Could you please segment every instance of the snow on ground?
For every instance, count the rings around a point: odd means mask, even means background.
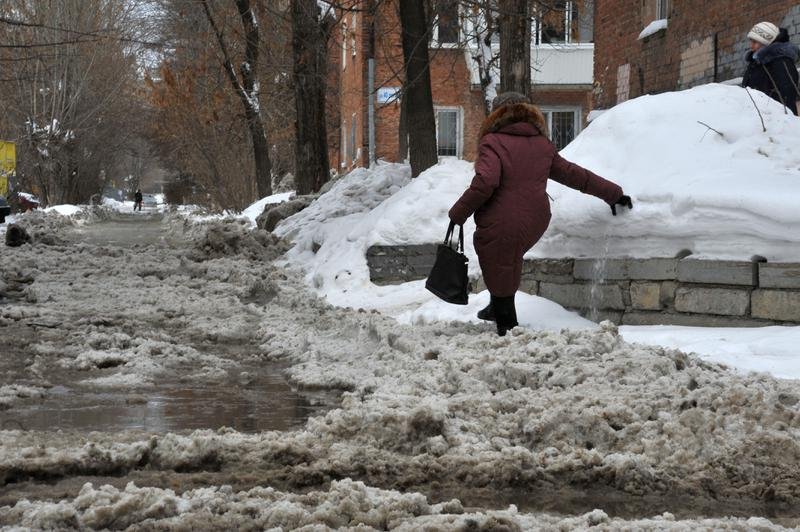
[[[83,210],[80,206],[68,204],[63,204],[45,208],[44,211],[48,213],[50,212],[54,212],[63,216],[72,216],[79,213]]]
[[[752,93],[769,129],[765,134],[749,96],[742,88],[712,84],[685,91],[636,98],[601,114],[562,153],[566,157],[620,183],[634,198],[635,208],[614,218],[605,203],[550,181],[553,217],[549,230],[529,256],[641,256],[671,257],[684,248],[701,257],[748,259],[756,253],[772,260],[800,260],[800,189],[795,185],[800,176],[800,156],[795,148],[800,139],[800,119],[784,114],[781,106],[760,93]],[[305,271],[309,284],[334,305],[378,310],[408,323],[443,321],[476,321],[475,313],[487,300],[487,293],[478,294],[467,307],[447,305],[428,293],[421,282],[379,287],[370,282],[365,255],[369,246],[434,243],[442,240],[448,223],[447,211],[468,185],[473,175],[473,165],[463,161],[446,160],[411,181],[405,166],[382,164],[346,175],[310,207],[280,224],[275,232],[294,241],[287,261]],[[680,337],[646,328],[636,335],[637,341],[690,348],[703,355],[745,370],[770,371],[781,377],[800,378],[800,368],[788,362],[778,365],[762,353],[783,351],[790,337],[800,345],[800,328],[786,329],[782,335],[764,334],[756,341],[752,331],[731,331],[729,338],[718,343],[693,340],[704,334],[685,327]],[[535,328],[585,327],[587,321],[546,300],[518,293],[521,324]],[[471,219],[465,226],[465,241],[471,277],[480,273],[471,238],[475,225]],[[735,356],[728,346],[734,337],[743,342]],[[699,119],[719,131],[721,135],[698,123]]]
[[[785,327],[781,326],[750,328],[713,328],[666,326],[625,326],[620,328],[620,332],[626,341],[643,343],[677,349],[687,353],[696,353],[705,360],[727,365],[743,371],[766,372],[779,378],[800,379],[800,327]]]
[[[38,329],[27,350],[33,363],[2,373],[6,385],[25,381],[26,393],[44,393],[68,374],[78,374],[90,388],[112,383],[119,391],[142,384],[125,378],[156,379],[175,374],[209,386],[232,386],[221,375],[238,371],[245,360],[286,362],[288,378],[298,387],[343,390],[340,407],[310,419],[301,431],[244,434],[228,429],[163,434],[0,431],[0,484],[10,505],[0,508],[0,524],[49,528],[164,525],[191,519],[200,528],[262,527],[275,522],[374,527],[498,527],[508,521],[508,529],[586,528],[595,523],[610,529],[699,526],[778,529],[765,520],[677,521],[648,505],[639,520],[611,520],[590,501],[573,517],[490,510],[463,513],[466,503],[431,504],[420,494],[434,488],[454,491],[465,501],[476,491],[539,490],[544,493],[591,489],[604,496],[613,493],[634,501],[650,495],[675,512],[685,508],[673,498],[683,496],[712,505],[711,515],[763,515],[765,501],[786,512],[800,504],[800,393],[796,384],[761,375],[741,375],[675,350],[628,344],[610,324],[582,330],[542,331],[520,328],[500,339],[489,324],[427,322],[428,307],[404,324],[379,312],[334,307],[310,293],[302,278],[269,263],[287,248],[262,231],[248,232],[246,223],[229,220],[186,227],[167,217],[165,230],[185,231],[184,238],[131,249],[85,243],[49,246],[37,242],[0,254],[0,271],[16,295],[0,307],[0,327],[16,330]],[[342,212],[354,224],[362,201],[349,194],[363,192],[374,205],[409,178],[404,168],[386,167],[381,194],[360,190],[356,182],[341,181]],[[140,478],[139,487],[101,487],[103,479]],[[67,481],[98,476],[98,485],[76,490]],[[524,297],[521,305],[556,314],[542,302]],[[325,239],[327,234],[296,227],[298,237]],[[247,346],[238,354],[213,349],[228,345]],[[3,396],[19,402],[19,390],[7,388]],[[525,492],[534,508],[541,495]],[[311,205],[321,218],[328,207]]]
[[[97,487],[87,482],[73,500],[41,504],[25,502],[19,504],[7,516],[20,526],[51,529],[75,526],[82,529],[121,529],[146,523],[148,528],[191,530],[227,529],[302,530],[356,529],[362,531],[385,530],[406,531],[431,530],[581,530],[598,527],[608,530],[625,529],[673,531],[692,526],[718,530],[783,530],[765,519],[710,519],[692,522],[678,520],[670,514],[630,522],[611,518],[603,511],[597,510],[575,517],[520,513],[513,506],[506,510],[478,513],[466,510],[458,500],[431,505],[422,494],[382,490],[349,480],[333,481],[328,490],[299,494],[282,492],[269,487],[258,487],[237,493],[228,487],[212,487],[189,490],[181,494],[169,489],[136,486],[131,482],[122,490],[108,485]]]
[[[107,207],[117,212],[133,212],[134,202],[132,201],[120,201],[112,198],[104,197],[102,199],[102,205]]]
[[[744,89],[713,83],[684,91],[639,97],[612,108],[597,118],[562,153],[565,157],[621,184],[634,199],[635,209],[613,218],[605,203],[551,181],[553,220],[543,239],[530,253],[534,256],[598,256],[671,257],[684,248],[704,257],[747,259],[758,253],[771,261],[800,260],[800,189],[795,185],[800,177],[800,120],[784,112],[782,106],[759,92],[751,93],[764,117],[767,129],[764,134],[757,112]],[[381,193],[380,188],[387,173],[403,171],[398,167],[379,165],[374,172],[362,170],[344,177],[341,184],[324,197],[329,221],[325,224],[319,215],[326,207],[321,205],[286,222],[278,230],[292,237],[301,232],[300,245],[305,251],[312,236],[318,244],[329,243],[329,247],[432,243],[441,240],[447,224],[447,211],[472,179],[472,165],[462,161],[447,161],[432,168],[413,181],[396,181],[402,189],[376,208],[371,200],[357,206],[351,196],[346,213],[337,213],[335,205],[350,188],[354,196]],[[341,260],[348,271],[356,267],[338,251],[323,250],[326,260]],[[466,225],[468,255],[473,227]],[[721,133],[710,131],[700,120]]]
[[[535,330],[550,330],[557,331],[568,328],[575,329],[597,328],[596,324],[572,312],[566,310],[558,304],[544,298],[533,296],[521,292],[516,295],[516,305],[520,325]],[[489,304],[490,297],[487,290],[470,297],[469,305],[463,306],[443,304],[439,299],[432,299],[415,310],[406,311],[398,316],[399,323],[418,324],[440,322],[459,322],[482,323],[477,317],[477,312]],[[418,281],[413,283],[408,283],[408,289],[424,292],[424,281]]]
[[[591,324],[538,297],[520,297],[520,313],[528,326],[499,339],[490,324],[470,323],[487,294],[474,295],[469,307],[448,307],[425,292],[420,282],[381,288],[370,284],[364,255],[370,244],[433,243],[444,237],[447,210],[471,179],[471,164],[450,160],[411,181],[407,166],[383,164],[346,175],[310,207],[281,224],[276,232],[294,241],[283,270],[268,263],[287,248],[262,232],[247,233],[247,223],[221,219],[188,226],[168,217],[166,230],[182,236],[188,248],[162,242],[133,250],[87,244],[24,246],[0,255],[0,269],[16,300],[0,306],[0,325],[39,328],[30,346],[33,363],[3,374],[27,389],[2,383],[6,407],[49,389],[66,372],[79,372],[88,386],[136,387],[175,372],[198,382],[219,385],[247,359],[286,362],[288,378],[298,387],[343,390],[340,407],[310,419],[302,431],[244,434],[228,429],[163,434],[0,431],[0,478],[4,483],[24,479],[140,475],[149,487],[86,487],[59,500],[20,500],[0,509],[0,524],[39,527],[175,526],[192,521],[199,528],[290,525],[431,528],[583,529],[597,524],[606,529],[780,529],[765,518],[679,521],[650,505],[641,511],[642,519],[613,520],[600,510],[567,517],[509,510],[466,513],[462,502],[431,504],[421,493],[435,486],[467,498],[475,491],[531,490],[556,493],[576,488],[685,509],[678,496],[709,503],[710,515],[786,513],[800,505],[800,392],[796,383],[761,374],[743,374],[674,349],[625,342],[646,340],[721,353],[729,341],[735,358],[753,352],[788,358],[775,372],[789,371],[793,331],[732,331],[625,328]],[[572,241],[585,234],[597,241],[573,244],[587,254],[603,251],[665,255],[676,245],[706,254],[738,255],[759,239],[763,248],[749,250],[775,259],[764,249],[798,237],[790,180],[799,164],[788,143],[796,141],[798,127],[762,97],[754,95],[768,122],[768,137],[751,128],[739,88],[713,86],[632,101],[600,116],[565,153],[585,143],[574,159],[593,157],[599,174],[611,168],[637,201],[636,210],[614,219],[601,202],[555,187],[554,224],[541,248],[572,251]],[[175,493],[168,490],[185,479],[178,472],[196,473],[206,487]],[[692,139],[697,118],[722,131]],[[248,345],[245,354],[208,351],[208,345]],[[767,175],[773,187],[764,187],[750,176]],[[306,282],[335,306],[310,295]],[[282,485],[281,491],[252,485]]]
[[[243,216],[250,221],[253,226],[255,226],[256,218],[263,212],[266,205],[271,205],[281,203],[289,200],[296,194],[293,192],[287,192],[272,195],[261,199],[255,202],[243,210],[241,214]]]
[[[533,252],[539,256],[652,256],[671,257],[684,248],[704,257],[747,259],[758,253],[773,262],[800,260],[800,189],[795,185],[800,177],[800,121],[776,102],[758,91],[750,92],[764,117],[767,132],[763,132],[759,117],[745,89],[714,84],[683,91],[641,97],[616,106],[592,122],[562,153],[565,157],[619,183],[635,200],[634,210],[612,219],[605,204],[554,183],[549,189],[554,201],[551,228]],[[699,122],[718,130],[718,134]]]

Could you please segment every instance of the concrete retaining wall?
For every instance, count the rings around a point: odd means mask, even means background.
[[[800,263],[780,263],[737,261],[697,260],[690,256],[685,258],[619,259],[544,259],[525,261],[521,291],[547,298],[594,320],[609,319],[619,324],[643,325],[662,324],[708,326],[759,326],[775,324],[800,324]],[[435,259],[436,245],[416,246],[376,246],[369,249],[367,256],[372,281],[377,284],[391,284],[426,278]],[[473,285],[475,292],[485,289],[479,278]]]

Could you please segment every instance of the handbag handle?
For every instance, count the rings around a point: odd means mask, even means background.
[[[444,244],[452,248],[452,238],[456,224],[452,221],[450,221],[444,242]],[[459,224],[459,229],[458,246],[457,251],[464,252],[464,246],[463,225]]]

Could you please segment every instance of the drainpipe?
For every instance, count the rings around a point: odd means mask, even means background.
[[[375,163],[375,157],[376,153],[375,146],[375,92],[374,88],[375,80],[375,75],[374,58],[368,58],[368,135],[369,157],[369,166],[372,167]]]

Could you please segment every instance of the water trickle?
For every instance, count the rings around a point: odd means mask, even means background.
[[[599,314],[603,299],[602,286],[605,279],[607,262],[610,248],[610,237],[606,233],[604,240],[603,250],[599,257],[595,258],[592,269],[592,274],[590,290],[589,307],[588,319],[594,322],[598,322],[600,318]]]

